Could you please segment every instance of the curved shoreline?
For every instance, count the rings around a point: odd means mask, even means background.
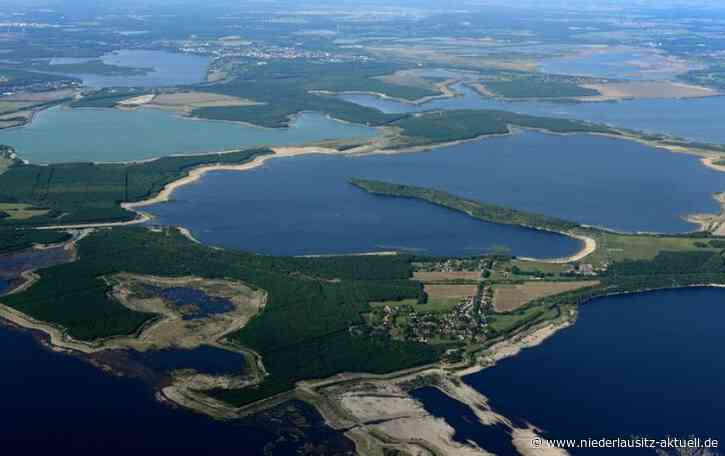
[[[550,259],[542,259],[530,257],[517,257],[518,260],[543,263],[556,264],[565,264],[575,262],[582,260],[597,250],[597,243],[594,238],[578,234],[563,232],[558,232],[558,233],[568,237],[580,240],[584,242],[583,248],[578,252],[570,256]]]

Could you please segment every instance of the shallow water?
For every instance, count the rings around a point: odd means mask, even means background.
[[[554,74],[564,74],[616,79],[643,80],[672,79],[682,72],[682,69],[667,68],[666,58],[662,55],[636,50],[618,50],[605,52],[596,52],[579,55],[549,58],[541,60],[539,65],[542,72]]]
[[[420,105],[415,105],[377,97],[372,95],[356,94],[341,95],[343,99],[389,113],[414,112],[438,109],[498,109],[533,115],[568,118],[583,120],[652,133],[667,134],[698,141],[725,144],[725,131],[722,127],[722,114],[725,110],[725,97],[721,96],[692,99],[664,99],[630,100],[615,102],[563,103],[540,101],[506,101],[481,96],[469,88],[460,85],[455,87],[463,96],[450,99],[437,100]]]
[[[144,75],[113,76],[94,74],[70,74],[83,80],[84,85],[96,88],[111,87],[161,87],[187,85],[205,81],[209,62],[209,57],[155,50],[120,50],[102,56],[101,60],[108,65],[139,68],[150,68],[154,70]],[[81,63],[91,59],[69,59],[52,59],[51,64],[74,63]]]
[[[198,372],[215,375],[239,375],[245,365],[245,357],[241,354],[214,347],[203,346],[195,349],[169,349],[158,351],[141,352],[131,351],[127,355],[133,360],[139,362],[155,371],[166,372],[183,369],[193,369]]]
[[[506,416],[525,420],[543,429],[550,438],[565,439],[642,436],[652,438],[697,436],[725,441],[722,418],[725,413],[725,397],[722,393],[722,380],[725,370],[721,349],[725,341],[721,323],[725,317],[725,290],[702,288],[603,298],[583,306],[576,324],[552,337],[541,345],[524,351],[515,357],[504,360],[494,367],[466,377],[465,381],[489,398],[493,407]],[[573,454],[590,454],[580,450]]]
[[[221,151],[226,149],[264,145],[293,145],[330,139],[368,138],[376,135],[377,129],[334,121],[318,113],[302,113],[290,127],[281,129],[266,129],[240,124],[184,118],[169,112],[152,109],[141,109],[134,111],[125,111],[113,109],[70,109],[57,107],[39,113],[29,126],[0,131],[0,143],[15,147],[20,157],[35,163],[50,163],[80,161],[108,162],[138,160],[167,155]]]
[[[478,418],[470,407],[449,397],[436,388],[427,387],[412,391],[411,396],[420,401],[428,412],[434,416],[445,419],[448,424],[455,429],[454,440],[461,443],[473,442],[482,449],[497,456],[520,456],[512,444],[510,431],[504,426],[500,424],[488,426],[481,424]]]
[[[633,142],[588,135],[557,136],[529,132],[447,147],[427,152],[356,157],[308,156],[269,160],[264,166],[245,172],[211,172],[196,183],[176,190],[172,202],[146,208],[158,217],[154,223],[187,226],[201,242],[276,255],[296,255],[391,250],[403,250],[436,255],[475,255],[498,246],[507,246],[515,255],[557,257],[571,254],[580,248],[580,242],[549,233],[483,223],[462,214],[418,201],[370,195],[348,184],[350,178],[359,177],[442,189],[463,197],[622,230],[675,232],[695,229],[680,216],[693,212],[715,212],[719,209],[711,194],[725,189],[725,175],[704,167],[693,157],[662,152]]]

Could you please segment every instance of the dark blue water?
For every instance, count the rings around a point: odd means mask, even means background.
[[[234,308],[233,304],[229,299],[211,296],[200,290],[186,287],[177,287],[162,289],[158,289],[155,287],[148,287],[156,289],[158,293],[163,299],[171,301],[177,306],[194,306],[193,310],[186,309],[183,319],[188,320],[203,318],[212,315],[224,313],[228,312]]]
[[[437,417],[444,418],[449,425],[455,429],[454,440],[462,443],[473,442],[485,451],[498,456],[520,456],[512,444],[512,438],[510,432],[506,426],[499,424],[488,426],[482,424],[470,407],[449,397],[436,388],[430,387],[425,387],[412,392],[411,395],[422,403],[427,411]]]
[[[196,414],[171,408],[156,401],[151,387],[138,379],[113,377],[79,359],[43,349],[30,334],[0,327],[0,362],[4,368],[0,379],[0,400],[4,417],[0,432],[3,454],[40,454],[61,449],[64,454],[91,455],[100,453],[118,456],[160,454],[199,455],[221,452],[257,456],[263,456],[265,445],[272,445],[272,454],[293,455],[307,443],[316,445],[340,439],[339,435],[324,427],[318,414],[301,404],[295,405],[302,410],[309,427],[305,429],[305,437],[279,437],[294,427],[279,418],[262,427],[258,422],[221,423]]]
[[[420,105],[407,104],[370,95],[352,94],[340,96],[345,99],[362,105],[376,108],[389,113],[425,111],[436,109],[498,109],[534,115],[570,118],[584,120],[653,133],[667,134],[698,141],[725,144],[725,130],[722,126],[722,115],[725,110],[725,97],[720,96],[695,99],[649,99],[614,102],[561,103],[541,101],[507,101],[480,96],[467,87],[459,85],[455,88],[465,96],[449,99],[437,100]]]
[[[725,175],[709,169],[690,156],[666,153],[632,142],[588,135],[558,136],[529,132],[507,137],[501,137],[419,153],[357,157],[311,156],[278,159],[247,172],[212,172],[198,182],[175,191],[172,202],[151,207],[158,223],[187,226],[202,242],[277,255],[340,253],[380,250],[406,250],[439,255],[472,255],[499,245],[507,246],[515,255],[557,257],[576,251],[581,245],[576,241],[548,233],[482,223],[464,215],[418,201],[372,196],[346,183],[353,176],[443,189],[461,196],[586,223],[629,231],[681,232],[697,228],[680,218],[689,213],[720,211],[711,194],[725,189]]]
[[[4,255],[0,255],[0,277],[7,279],[17,277],[23,272],[45,268],[65,263],[71,259],[70,251],[66,249],[62,246],[38,250],[32,249],[16,252]]]
[[[192,350],[178,349],[170,349],[158,351],[141,352],[131,351],[127,353],[129,357],[156,371],[167,372],[183,369],[193,369],[198,372],[215,375],[239,375],[245,365],[245,357],[241,354],[209,346],[203,346]]]
[[[725,396],[722,392],[725,364],[722,352],[725,341],[722,323],[725,319],[725,289],[688,289],[600,299],[582,307],[578,323],[537,347],[526,350],[492,368],[467,377],[465,381],[490,398],[493,408],[507,416],[525,419],[544,430],[552,438],[620,437],[627,438],[634,435],[656,438],[693,435],[725,442]]]
[[[0,280],[0,295],[2,295],[8,289],[9,285],[8,281],[1,279]]]

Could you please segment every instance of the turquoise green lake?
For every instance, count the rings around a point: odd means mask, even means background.
[[[172,113],[151,109],[141,109],[134,111],[124,111],[112,109],[72,109],[57,107],[39,113],[29,126],[0,131],[0,144],[7,144],[15,147],[20,157],[34,163],[50,163],[83,161],[108,162],[139,160],[168,155],[218,151],[235,148],[262,145],[295,145],[331,139],[367,138],[377,135],[377,129],[339,122],[318,113],[302,113],[289,128],[277,129],[268,129],[233,123],[184,118]]]

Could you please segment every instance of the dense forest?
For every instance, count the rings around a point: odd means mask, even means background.
[[[385,372],[435,361],[441,349],[420,344],[398,342],[371,335],[351,335],[350,328],[364,323],[360,313],[368,311],[370,301],[418,299],[422,292],[419,283],[408,280],[412,273],[411,256],[359,256],[336,258],[276,258],[238,252],[217,250],[193,243],[173,229],[155,233],[144,228],[129,227],[97,232],[79,243],[79,261],[39,271],[41,279],[28,291],[4,298],[3,303],[39,319],[64,326],[72,337],[84,340],[94,340],[120,334],[132,334],[154,316],[129,310],[108,296],[109,286],[102,278],[118,272],[172,276],[194,276],[238,280],[268,292],[266,309],[231,339],[260,353],[269,375],[259,388],[225,392],[224,398],[239,404],[288,390],[297,380],[324,377],[346,370]]]
[[[370,193],[381,195],[419,199],[452,209],[467,213],[474,217],[487,222],[503,224],[518,225],[557,231],[567,231],[579,227],[578,224],[546,215],[534,214],[496,205],[482,203],[477,201],[463,199],[446,192],[433,189],[360,179],[352,179],[350,183]]]
[[[244,163],[259,155],[273,153],[268,149],[252,149],[230,153],[192,156],[166,157],[147,162],[124,164],[104,164],[82,163],[56,164],[46,166],[18,163],[13,164],[0,177],[0,203],[23,203],[51,210],[47,214],[35,216],[25,220],[9,219],[0,219],[0,226],[28,226],[37,225],[124,221],[133,219],[136,215],[120,207],[120,203],[141,200],[159,192],[166,184],[182,177],[192,168],[203,165]]]

